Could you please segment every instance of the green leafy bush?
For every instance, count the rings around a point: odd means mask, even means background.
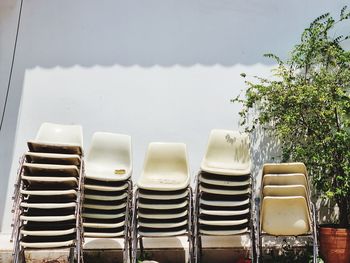
[[[335,201],[339,208],[339,224],[343,227],[349,226],[350,196],[350,87],[350,52],[342,47],[343,42],[350,39],[350,36],[334,36],[334,28],[341,23],[349,23],[350,13],[345,6],[341,11],[339,19],[335,19],[328,13],[316,18],[302,34],[300,43],[293,48],[288,59],[284,61],[274,54],[264,55],[277,61],[277,66],[273,71],[274,77],[270,79],[266,78],[255,77],[255,81],[246,81],[247,87],[244,98],[238,97],[232,101],[244,104],[240,114],[242,118],[241,125],[245,126],[247,131],[253,131],[257,125],[271,132],[281,143],[283,161],[301,161],[307,165],[315,187],[321,195]],[[241,77],[246,77],[246,73],[242,73]]]

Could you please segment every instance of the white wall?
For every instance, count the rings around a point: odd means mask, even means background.
[[[11,0],[0,0],[0,123],[2,117],[8,85],[10,71],[15,39],[20,2]],[[7,192],[8,180],[11,167],[12,158],[14,147],[14,141],[16,129],[17,117],[17,113],[19,109],[18,104],[12,105],[8,103],[6,120],[0,132],[0,209],[0,221],[2,221],[5,205],[5,201],[7,197]],[[22,87],[18,86],[16,93],[17,93],[17,97],[20,97]]]
[[[272,51],[283,57],[298,40],[302,31],[312,19],[326,11],[338,12],[347,1],[312,0],[308,1],[246,0],[229,1],[225,0],[191,0],[187,1],[165,0],[135,1],[97,0],[25,0],[16,59],[4,129],[0,135],[1,151],[3,145],[14,146],[14,151],[7,149],[0,159],[0,167],[5,167],[1,174],[2,187],[9,185],[7,192],[0,193],[1,203],[6,204],[2,227],[3,232],[10,231],[10,196],[19,156],[26,150],[25,140],[33,139],[40,124],[45,121],[82,124],[84,129],[84,142],[87,150],[93,131],[108,131],[132,134],[134,144],[134,180],[138,178],[147,144],[152,141],[179,141],[187,143],[192,172],[197,171],[204,151],[208,134],[212,128],[238,128],[238,105],[232,105],[229,100],[237,95],[244,86],[240,73],[245,72],[251,75],[268,75],[273,62],[263,58],[262,54]],[[254,153],[255,160],[259,163],[263,162],[262,150]],[[0,54],[8,54],[9,48],[0,48]],[[12,168],[5,166],[12,162]],[[7,76],[4,72],[0,79]],[[1,83],[1,92],[5,86]]]

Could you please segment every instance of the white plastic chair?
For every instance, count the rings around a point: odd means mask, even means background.
[[[84,187],[85,191],[83,209],[84,207],[83,218],[84,234],[86,237],[107,238],[124,237],[124,259],[126,262],[130,251],[128,251],[130,240],[129,210],[131,209],[132,191],[132,184],[130,179],[132,172],[132,160],[131,137],[128,135],[104,132],[97,132],[93,134],[90,148],[85,163],[85,183]]]
[[[66,125],[50,123],[43,123],[40,127],[36,137],[34,140],[28,141],[28,146],[31,151],[36,152],[61,153],[76,154],[82,154],[83,141],[82,128],[80,125]]]
[[[210,134],[207,148],[206,153],[201,165],[201,170],[209,173],[227,175],[246,175],[250,174],[251,170],[250,150],[249,145],[250,144],[248,135],[244,133],[240,133],[235,131],[227,130],[213,129]]]
[[[138,188],[142,189],[160,191],[173,191],[185,189],[189,186],[190,177],[186,147],[186,145],[182,143],[150,143],[147,152],[143,170],[137,183]]]
[[[257,237],[258,243],[259,256],[262,257],[262,248],[263,236],[307,236],[312,238],[313,242],[313,262],[315,263],[318,254],[317,249],[316,218],[315,207],[310,198],[310,190],[308,180],[308,175],[306,167],[303,163],[268,163],[263,166],[262,172],[260,204],[259,209],[259,217]]]
[[[248,134],[230,130],[220,129],[214,129],[210,133],[205,155],[201,163],[201,168],[196,180],[196,190],[195,194],[196,198],[195,211],[195,246],[196,262],[201,262],[202,244],[202,235],[250,235],[254,247],[253,227],[248,228],[251,216],[250,203],[252,202],[251,197],[251,187],[253,183],[251,176],[250,142]],[[230,216],[237,218],[232,220],[225,220]]]
[[[12,238],[15,244],[14,251],[14,263],[24,261],[24,249],[30,248],[45,249],[64,247],[70,247],[70,261],[76,259],[78,263],[82,260],[82,242],[80,208],[80,193],[81,186],[83,144],[82,127],[78,125],[65,125],[49,123],[42,123],[35,139],[28,142],[29,151],[22,157],[15,187],[14,202],[14,224]]]
[[[143,237],[170,237],[182,235],[188,235],[189,241],[189,246],[190,260],[192,260],[192,234],[191,229],[192,193],[189,185],[190,177],[186,145],[182,143],[166,143],[157,142],[150,143],[146,154],[144,166],[137,184],[138,187],[135,194],[134,203],[134,216],[133,221],[134,233],[133,252],[134,262],[136,262],[136,255],[138,247],[138,241],[140,241],[141,254],[143,254]],[[169,211],[175,211],[170,214]],[[142,209],[142,213],[138,211]]]
[[[125,181],[131,176],[132,170],[132,162],[131,139],[129,135],[118,134],[102,132],[97,132],[93,135],[90,149],[86,159],[86,164],[85,177],[91,179],[105,181]]]
[[[306,234],[310,232],[311,228],[311,224],[310,215],[307,203],[305,198],[301,196],[280,196],[276,197],[268,196],[264,198],[262,203],[261,218],[261,231],[271,235],[278,236],[297,236]]]

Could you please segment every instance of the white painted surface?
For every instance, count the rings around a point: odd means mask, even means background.
[[[0,161],[1,173],[0,210],[5,211],[2,223],[2,232],[10,232],[10,211],[12,187],[19,156],[26,148],[25,141],[34,137],[39,126],[44,121],[72,124],[82,124],[84,128],[84,145],[87,150],[93,131],[104,131],[126,133],[132,135],[134,147],[134,181],[138,178],[147,144],[152,141],[168,141],[185,142],[188,146],[192,174],[199,168],[209,132],[213,128],[238,128],[238,105],[232,105],[229,100],[238,94],[244,86],[240,73],[245,71],[251,75],[267,75],[272,64],[261,55],[271,51],[283,56],[297,42],[302,31],[315,16],[327,11],[338,12],[347,1],[312,0],[308,1],[282,1],[275,0],[261,1],[193,0],[187,1],[165,0],[135,1],[107,0],[103,1],[85,0],[25,0],[15,66],[4,126],[0,134]],[[3,13],[12,15],[12,11],[1,11],[0,30],[0,36],[8,31],[8,23],[14,28],[15,20],[5,17]],[[4,70],[0,71],[0,101],[2,101],[8,70],[7,63]],[[253,156],[257,165],[269,158],[256,149]],[[9,45],[0,45],[0,57],[7,56],[12,52]],[[13,28],[7,34],[13,35]]]
[[[11,63],[16,32],[19,8],[19,1],[7,0],[0,0],[0,123],[2,118],[6,95],[8,86]],[[14,148],[14,140],[16,117],[16,113],[18,110],[18,105],[16,105],[17,110],[10,115],[14,116],[6,122],[0,132],[0,181],[1,179],[0,188],[0,219],[1,223],[3,218],[8,184],[9,172],[11,168],[12,156]],[[9,104],[7,108],[12,108]]]

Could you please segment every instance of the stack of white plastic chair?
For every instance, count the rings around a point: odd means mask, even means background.
[[[252,182],[251,177],[251,167],[249,138],[247,134],[228,130],[224,130],[214,129],[210,134],[206,152],[201,164],[201,170],[197,177],[195,199],[195,236],[196,262],[201,262],[202,238],[203,235],[212,236],[246,235],[250,235],[253,242],[253,230],[251,218],[251,186]]]
[[[128,135],[100,132],[96,132],[93,136],[90,149],[86,159],[83,210],[83,215],[84,237],[95,238],[111,238],[124,237],[124,258],[126,261],[130,254],[128,253],[130,246],[130,227],[129,220],[132,198],[132,185],[131,181],[132,167],[131,137]]]
[[[76,257],[76,261],[80,262],[82,258],[81,242],[82,242],[80,214],[80,191],[83,165],[82,154],[82,127],[77,125],[64,125],[48,123],[43,123],[38,131],[36,139],[28,142],[29,151],[23,157],[19,171],[15,194],[14,211],[15,215],[13,237],[15,242],[14,263],[23,261],[25,249],[48,249],[70,247],[70,262]]]
[[[171,237],[188,235],[189,245],[189,261],[192,261],[192,212],[192,193],[189,184],[190,178],[186,145],[182,143],[151,143],[148,148],[142,173],[137,184],[137,189],[135,193],[133,228],[134,232],[133,241],[133,259],[136,263],[138,244],[140,240],[141,259],[143,255],[143,237],[153,238],[160,237]]]
[[[287,163],[273,164],[272,163],[263,165],[261,189],[260,224],[258,235],[259,247],[259,257],[262,258],[263,236],[280,236],[284,237],[291,236],[296,237],[300,236],[310,237],[313,241],[314,262],[316,262],[317,254],[317,243],[315,209],[311,200],[307,169],[303,163]],[[285,238],[283,242],[287,242]]]

